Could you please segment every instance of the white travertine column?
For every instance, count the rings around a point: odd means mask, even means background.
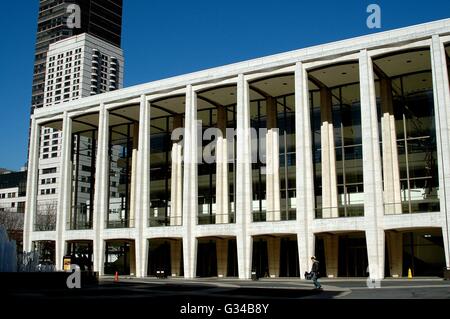
[[[237,245],[238,267],[239,279],[247,279],[251,278],[252,238],[248,235],[247,230],[252,220],[252,175],[251,166],[252,158],[250,120],[250,108],[249,85],[243,74],[239,74],[237,81],[237,99],[236,116],[237,120],[236,163],[236,225],[238,229],[236,239]]]
[[[280,182],[279,151],[279,132],[277,126],[277,103],[276,99],[272,97],[268,97],[266,100],[267,112],[267,123],[266,146],[266,221],[280,221]]]
[[[217,273],[218,277],[222,278],[227,276],[228,256],[228,239],[217,239],[216,241],[216,245],[217,267]]]
[[[144,229],[148,227],[148,223],[150,212],[150,192],[151,178],[150,174],[151,160],[151,104],[143,97],[141,97],[141,107],[144,102],[145,104],[145,109],[143,113],[145,120],[143,124],[142,135],[143,136],[141,149],[142,163],[142,172],[141,176],[142,178],[141,199],[140,228],[139,228],[141,240],[141,259],[142,257],[141,270],[142,276],[146,276],[148,265],[148,240],[144,236]]]
[[[198,152],[197,131],[197,100],[196,93],[190,84],[186,89],[185,131],[184,158],[184,166],[183,209],[182,215],[183,223],[183,247],[184,275],[186,279],[194,278],[196,273],[196,266],[197,240],[194,236],[192,229],[196,224],[198,209],[198,187],[197,183],[198,179],[198,169],[197,156]]]
[[[24,223],[23,240],[23,250],[27,252],[31,251],[32,245],[31,235],[34,229],[34,222],[37,205],[37,195],[38,177],[39,173],[38,169],[39,165],[40,135],[41,130],[34,116],[32,116],[31,124],[30,141],[27,174],[27,179],[26,202]]]
[[[64,112],[63,118],[62,137],[62,144],[60,160],[60,175],[59,179],[60,183],[60,187],[58,197],[56,230],[57,234],[57,238],[55,247],[56,269],[59,270],[63,270],[63,257],[65,253],[65,244],[63,235],[66,229],[67,219],[67,214],[70,214],[71,208],[71,184],[72,170],[71,153],[72,131],[72,121],[67,112]]]
[[[170,226],[178,226],[182,224],[182,194],[183,196],[182,187],[183,178],[182,171],[182,141],[172,141],[171,164],[171,195],[170,218]],[[182,114],[178,114],[174,116],[173,123],[173,130],[183,127],[183,121]]]
[[[439,186],[440,208],[442,219],[442,230],[445,254],[446,267],[450,268],[450,113],[449,109],[450,105],[449,78],[446,61],[446,54],[444,45],[438,35],[432,36],[431,55],[433,82],[433,89],[435,114],[437,145],[438,168],[439,176]]]
[[[387,231],[386,236],[387,248],[389,259],[390,276],[395,278],[402,277],[403,261],[403,234],[399,232],[395,231]]]
[[[334,218],[339,217],[338,210],[337,180],[335,151],[334,132],[332,116],[332,98],[331,91],[327,88],[321,88],[320,93],[320,99],[321,129],[321,165],[322,187],[322,218]]]
[[[327,277],[332,278],[338,277],[338,261],[339,239],[339,235],[326,234],[323,238],[324,238],[325,257],[326,271]]]
[[[304,272],[309,270],[309,263],[310,257],[314,255],[314,235],[312,231],[312,224],[315,215],[314,192],[314,186],[313,182],[314,178],[312,152],[312,135],[310,117],[310,110],[308,80],[308,76],[303,64],[300,62],[295,65],[295,117],[296,161],[296,219],[298,227],[297,240],[299,260],[300,274],[301,278],[304,279]]]
[[[368,54],[367,50],[361,50],[359,56],[360,93],[361,105],[361,121],[363,160],[364,192],[364,212],[369,269],[369,277],[372,279],[380,279],[384,278],[384,264],[385,240],[384,231],[382,227],[382,220],[384,216],[383,193],[383,185],[379,141],[377,111],[375,86],[372,60]]]
[[[95,178],[94,209],[93,215],[93,227],[95,235],[94,245],[94,271],[98,271],[100,275],[104,275],[104,266],[105,244],[103,240],[103,233],[105,226],[105,216],[108,212],[109,184],[109,161],[108,157],[109,131],[109,113],[106,109],[103,103],[100,105],[99,118],[98,138],[97,147],[96,167]]]
[[[170,243],[171,263],[171,275],[172,277],[176,277],[180,276],[181,258],[181,240],[175,239],[177,240],[171,240]]]
[[[279,237],[270,237],[267,239],[268,261],[269,271],[269,275],[272,279],[273,278],[279,277],[280,271],[280,249],[281,241]]]
[[[135,176],[136,190],[134,196],[130,198],[135,200],[134,210],[136,235],[135,249],[136,263],[136,277],[146,277],[148,257],[147,242],[143,234],[147,224],[149,209],[149,196],[150,174],[150,105],[147,100],[145,95],[142,95],[140,101],[138,140],[137,150],[133,150],[133,154],[136,158]]]
[[[402,214],[400,184],[400,178],[397,145],[397,140],[393,105],[392,84],[391,79],[381,78],[380,81],[381,108],[382,115],[381,122],[382,141],[383,161],[383,173],[384,189],[385,211],[386,214]]]
[[[135,227],[136,209],[136,203],[137,189],[136,191],[137,183],[138,150],[139,142],[139,134],[140,130],[139,123],[133,123],[131,131],[132,131],[132,144],[131,165],[131,169],[130,192],[130,207],[128,219],[128,227],[132,228]]]
[[[229,194],[228,171],[228,161],[227,138],[226,134],[227,118],[227,109],[223,106],[217,106],[217,128],[221,133],[222,135],[217,137],[216,152],[216,224],[221,224],[228,223],[229,207],[229,199],[228,192]]]

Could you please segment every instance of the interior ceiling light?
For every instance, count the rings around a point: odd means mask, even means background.
[[[433,236],[430,234],[425,234],[424,237],[426,238],[430,238]]]

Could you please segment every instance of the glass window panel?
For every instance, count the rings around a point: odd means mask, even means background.
[[[97,140],[98,130],[89,131],[73,134],[72,143],[72,165],[73,169],[72,176],[72,209],[69,217],[69,229],[77,230],[78,229],[92,229],[95,185],[95,171],[97,147]]]

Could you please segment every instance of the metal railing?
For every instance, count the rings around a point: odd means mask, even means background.
[[[408,214],[428,213],[435,212],[440,212],[440,202],[437,196],[434,198],[429,198],[422,200],[415,200],[398,202],[390,203],[384,203],[385,211],[385,215]]]
[[[337,207],[319,207],[315,209],[315,218],[318,219],[344,218],[355,217],[364,217],[364,204],[354,204],[346,206],[342,205]]]
[[[177,216],[173,217],[169,216],[152,216],[148,219],[148,223],[149,227],[160,227],[177,226],[181,226],[182,224],[182,216]]]
[[[88,230],[93,229],[93,225],[92,221],[82,220],[74,220],[71,218],[67,223],[67,229],[70,230]]]
[[[134,228],[134,219],[117,219],[111,220],[107,219],[106,222],[106,228],[108,229],[127,228]]]
[[[34,231],[55,231],[56,229],[56,223],[46,224],[48,223],[35,223],[34,226]]]
[[[288,211],[284,210],[276,211],[253,211],[252,214],[252,221],[255,222],[263,222],[284,221],[289,221],[296,220],[296,210],[294,209],[289,209]]]
[[[231,224],[236,222],[235,213],[233,212],[228,213],[230,214],[201,214],[197,215],[197,224],[200,225],[222,224]]]

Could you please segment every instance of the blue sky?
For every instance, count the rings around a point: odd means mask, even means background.
[[[123,45],[125,56],[125,87],[167,77],[313,45],[450,17],[450,0],[409,1],[368,1],[352,0],[344,1],[254,0],[198,1],[150,0],[124,0]],[[0,10],[0,37],[1,41],[0,64],[0,167],[18,169],[26,162],[27,140],[35,37],[38,6],[38,0],[3,1]],[[366,25],[366,7],[372,3],[380,4],[382,11],[382,28],[377,30],[368,29]]]

